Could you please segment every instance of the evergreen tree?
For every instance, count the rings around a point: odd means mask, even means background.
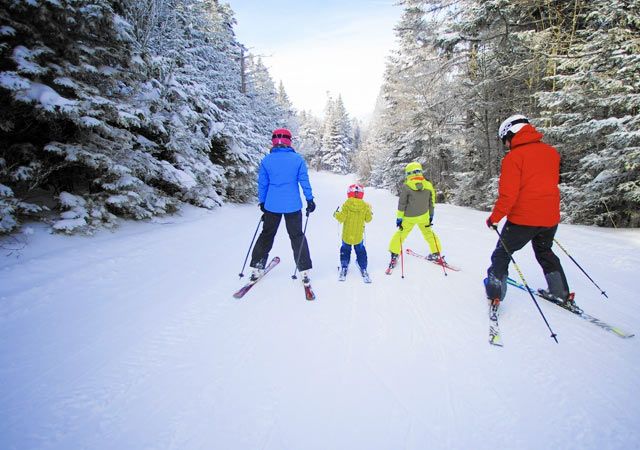
[[[293,136],[299,136],[299,124],[296,112],[286,92],[283,82],[281,80],[278,86],[276,100],[279,107],[280,115],[280,119],[282,126],[290,130]]]
[[[261,72],[252,80],[257,88],[242,93],[243,49],[233,34],[234,17],[230,7],[215,0],[70,0],[63,2],[36,0],[15,0],[0,10],[0,101],[8,107],[0,109],[0,233],[17,229],[22,217],[42,214],[45,203],[60,211],[54,217],[53,228],[64,232],[87,231],[116,223],[116,216],[143,218],[173,212],[184,201],[212,209],[226,201],[245,201],[254,197],[256,168],[269,143],[269,135],[281,114],[273,82]],[[40,199],[37,203],[24,200],[36,197]]]
[[[314,166],[319,170],[326,170],[344,174],[349,173],[352,169],[353,146],[352,137],[352,131],[349,117],[344,106],[341,96],[336,99],[328,98],[327,105],[323,127],[322,138],[322,146],[319,154],[316,153]]]
[[[297,119],[299,123],[299,141],[297,149],[308,161],[310,166],[314,156],[320,151],[322,138],[321,133],[322,124],[320,120],[314,116],[309,112],[302,110]]]
[[[403,178],[403,167],[410,161],[421,161],[425,170],[425,174],[442,191],[450,180],[451,146],[457,110],[454,98],[456,88],[448,75],[441,70],[442,61],[437,53],[433,43],[433,23],[428,21],[423,1],[405,0],[403,4],[405,11],[396,29],[400,48],[392,55],[387,66],[382,93],[386,106],[382,111],[381,130],[376,131],[376,141],[385,143],[388,154],[378,156],[382,159],[372,166],[371,177],[374,184],[396,189]]]
[[[606,2],[583,2],[562,28],[548,33],[550,40],[555,34],[558,40],[566,43],[564,51],[554,53],[549,63],[554,67],[547,77],[550,89],[536,93],[545,115],[551,125],[546,129],[564,156],[564,208],[570,220],[582,223],[635,227],[640,226],[640,77],[640,54],[638,44],[640,37],[640,3],[615,0]]]

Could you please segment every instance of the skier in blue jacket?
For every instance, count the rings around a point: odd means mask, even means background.
[[[262,160],[259,168],[258,187],[258,198],[260,208],[263,212],[263,229],[254,246],[250,266],[254,269],[250,279],[255,279],[260,276],[266,264],[272,245],[283,214],[294,257],[297,263],[304,284],[310,284],[308,271],[312,266],[307,242],[302,230],[302,204],[299,187],[302,187],[303,193],[307,202],[306,212],[307,216],[316,209],[305,160],[291,147],[291,132],[287,129],[281,128],[273,131],[272,138],[273,147],[268,155]]]

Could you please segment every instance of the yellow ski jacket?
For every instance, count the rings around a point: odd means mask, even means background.
[[[349,198],[343,203],[341,210],[335,212],[334,216],[338,221],[343,224],[342,240],[349,245],[356,245],[363,241],[363,237],[365,224],[372,220],[372,210],[370,205],[361,199],[353,198]]]

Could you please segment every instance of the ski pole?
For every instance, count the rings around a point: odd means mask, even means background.
[[[301,257],[302,249],[306,240],[306,231],[310,213],[307,210],[306,214],[306,218],[304,227],[303,232],[303,236],[295,263],[295,267],[294,272],[291,278],[295,280],[296,279],[297,279],[296,273],[298,269],[298,265],[300,257]]]
[[[493,228],[497,234],[500,242],[503,248],[509,256],[510,259],[516,269],[523,284],[526,288],[530,296],[538,310],[551,334],[551,336],[558,344],[557,334],[553,332],[547,320],[538,303],[533,295],[532,290],[528,285],[520,269],[508,248],[502,238],[501,234],[498,230],[496,225],[494,224],[490,226]]]
[[[603,290],[598,285],[587,273],[569,253],[560,243],[558,240],[554,238],[554,241],[564,252],[576,265],[584,274],[601,292],[601,294],[608,298],[608,297],[605,291]]]
[[[404,259],[403,254],[404,254],[403,250],[402,239],[400,241],[400,249],[401,267],[401,278],[404,279]]]
[[[240,278],[244,277],[244,271],[248,257],[256,237],[259,228],[264,219],[264,214],[261,216],[255,231],[248,250],[239,276]]]
[[[434,237],[434,241],[436,248],[437,251],[441,260],[441,264],[445,276],[448,276],[444,263],[444,258],[441,253],[438,244],[438,240],[432,228],[431,227],[431,231]]]

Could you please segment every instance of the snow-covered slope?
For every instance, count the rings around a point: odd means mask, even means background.
[[[505,449],[627,449],[640,447],[640,375],[639,337],[624,340],[545,302],[539,304],[560,341],[556,345],[530,298],[523,291],[509,290],[501,315],[504,349],[487,344],[488,325],[482,282],[497,235],[484,226],[485,213],[448,205],[436,207],[435,227],[449,261],[463,269],[445,277],[440,267],[406,255],[404,280],[399,270],[385,277],[388,240],[394,231],[396,199],[386,191],[367,189],[365,199],[373,205],[374,219],[365,232],[373,284],[365,285],[354,269],[344,283],[337,282],[339,227],[331,214],[344,200],[351,177],[312,172],[311,179],[319,208],[310,217],[307,230],[314,267],[312,272],[317,301],[307,303],[299,280],[292,281],[293,257],[283,224],[271,255],[279,255],[283,262],[241,301],[230,296],[241,284],[237,277],[260,214],[256,206],[226,206],[213,212],[189,208],[180,215],[149,223],[127,223],[115,232],[104,231],[91,238],[48,235],[37,225],[19,255],[2,252],[0,268],[0,448],[7,449]],[[556,238],[609,294],[607,301],[563,253],[559,252],[578,302],[588,313],[633,332],[640,332],[640,308],[636,286],[640,265],[640,231],[615,231],[562,224]],[[543,287],[543,277],[529,247],[514,255],[531,286]],[[406,245],[424,254],[426,246],[416,229]]]

